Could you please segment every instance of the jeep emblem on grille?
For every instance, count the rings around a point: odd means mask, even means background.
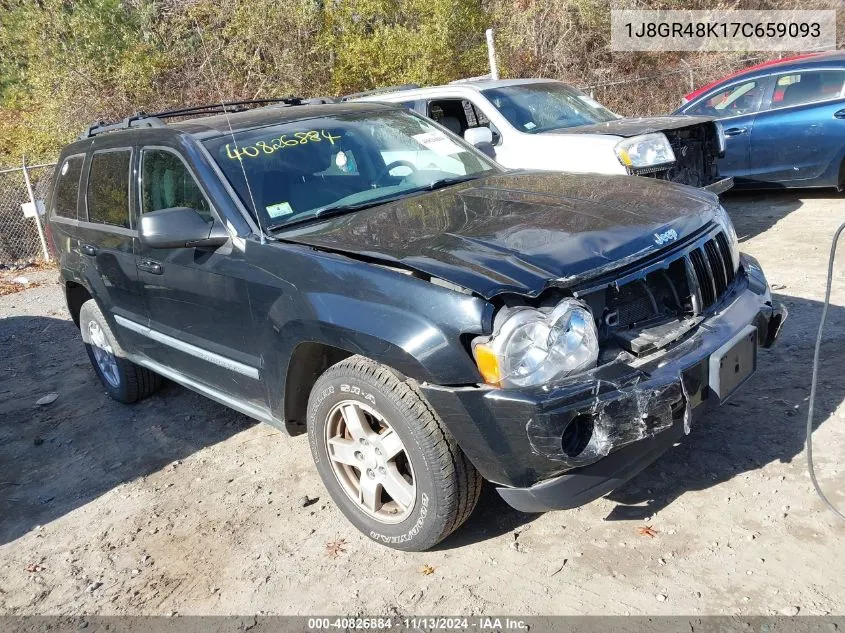
[[[673,229],[670,229],[665,232],[661,233],[655,233],[654,236],[656,244],[660,246],[665,244],[669,242],[677,240],[678,236],[677,232]]]

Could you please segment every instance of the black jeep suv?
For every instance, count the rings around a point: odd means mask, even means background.
[[[758,348],[773,344],[786,313],[774,304],[758,262],[739,253],[732,223],[714,195],[671,183],[626,177],[505,171],[448,130],[410,111],[384,104],[309,105],[292,100],[260,107],[226,104],[129,118],[118,124],[93,126],[61,154],[48,207],[69,310],[78,326],[94,368],[111,397],[128,404],[152,393],[165,377],[289,433],[307,432],[316,467],[338,507],[353,524],[375,541],[408,551],[430,548],[462,524],[477,502],[483,478],[492,482],[510,506],[532,512],[575,507],[610,491],[652,462],[690,428],[702,410],[722,402],[755,371]]]

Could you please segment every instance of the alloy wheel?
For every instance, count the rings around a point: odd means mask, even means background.
[[[406,519],[413,510],[416,498],[416,482],[407,452],[400,438],[384,417],[373,408],[358,401],[346,400],[334,405],[327,417],[325,437],[327,453],[334,474],[347,496],[366,514],[383,523],[398,523]]]

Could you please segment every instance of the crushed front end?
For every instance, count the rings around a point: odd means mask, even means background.
[[[546,302],[575,301],[589,309],[595,319],[599,352],[594,368],[532,386],[448,388],[424,384],[425,395],[452,430],[463,450],[486,478],[498,484],[501,496],[517,510],[535,512],[576,507],[606,494],[642,470],[692,428],[703,411],[725,401],[756,370],[757,350],[774,344],[787,313],[783,307],[773,304],[767,281],[755,259],[737,253],[735,236],[729,223],[713,222],[656,255],[546,293]]]
[[[628,167],[628,174],[648,177],[703,188],[717,195],[733,187],[733,178],[719,178],[717,160],[724,155],[725,148],[723,132],[718,122],[698,123],[684,127],[662,130],[675,157],[675,162],[667,166],[643,167]]]

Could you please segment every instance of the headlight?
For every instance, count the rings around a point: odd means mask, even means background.
[[[718,144],[719,156],[725,155],[726,147],[726,139],[723,126],[720,121],[713,121],[717,132]]]
[[[663,133],[653,133],[621,140],[615,147],[615,151],[620,162],[627,167],[636,168],[649,167],[673,163],[676,159],[668,140]]]
[[[595,366],[599,350],[597,332],[591,312],[583,303],[572,299],[565,299],[549,313],[530,308],[521,309],[506,318],[496,334],[488,341],[472,345],[477,364],[486,383],[504,387],[521,387],[539,385]]]
[[[715,215],[715,220],[722,228],[727,238],[730,247],[733,264],[734,272],[738,271],[739,259],[739,253],[738,238],[733,224],[727,212],[722,205],[718,205]]]

